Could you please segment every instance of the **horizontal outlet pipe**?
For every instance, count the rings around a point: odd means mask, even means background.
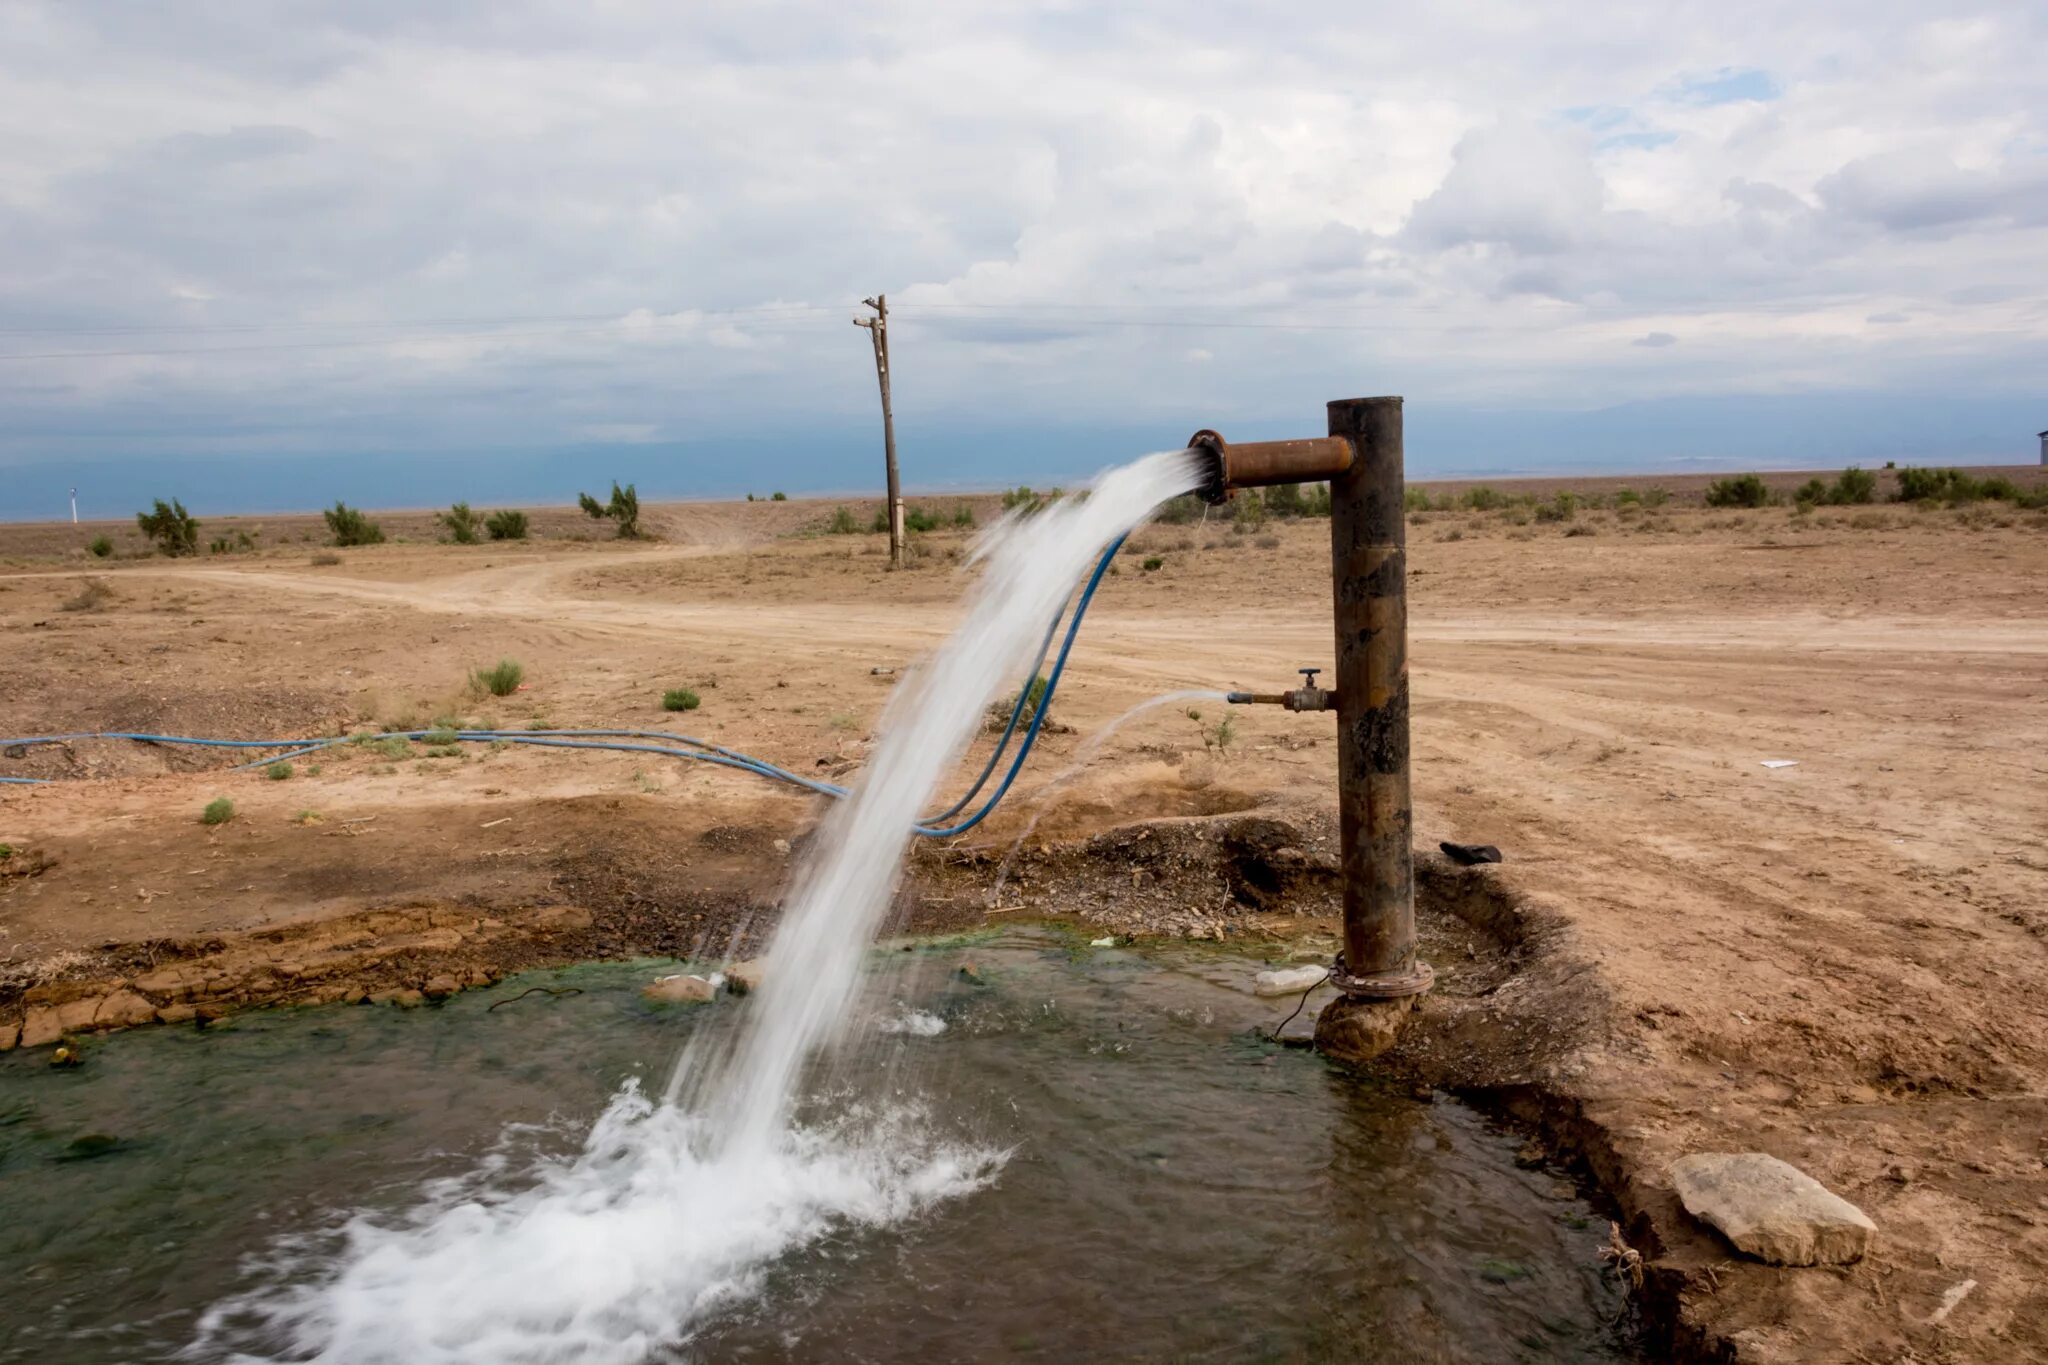
[[[1189,447],[1205,458],[1204,482],[1195,490],[1204,500],[1217,505],[1225,500],[1233,489],[1335,480],[1351,469],[1356,454],[1353,443],[1341,434],[1315,438],[1231,444],[1225,441],[1216,431],[1204,429],[1189,439]]]

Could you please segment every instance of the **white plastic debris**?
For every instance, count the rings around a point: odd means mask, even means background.
[[[1115,940],[1113,936],[1106,936],[1091,941],[1090,946],[1097,947],[1109,947],[1115,945]]]
[[[1774,759],[1772,760],[1762,760],[1761,766],[1773,770],[1798,766],[1798,761],[1794,760]]]
[[[1328,976],[1328,968],[1320,966],[1305,966],[1288,969],[1263,971],[1256,974],[1254,981],[1254,993],[1261,996],[1280,996],[1300,993],[1323,981]]]

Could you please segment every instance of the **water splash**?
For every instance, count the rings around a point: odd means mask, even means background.
[[[538,1160],[516,1188],[498,1171],[438,1185],[402,1220],[359,1215],[343,1228],[341,1251],[310,1271],[278,1249],[271,1284],[208,1312],[193,1356],[256,1361],[275,1351],[294,1361],[614,1365],[682,1347],[719,1309],[755,1295],[776,1258],[843,1227],[894,1223],[992,1180],[1008,1153],[947,1135],[941,1120],[918,1102],[842,1103],[835,1112],[794,1121],[812,1063],[851,1030],[864,957],[892,900],[912,826],[976,731],[988,700],[1030,664],[1047,622],[1106,544],[1197,482],[1195,458],[1186,451],[1149,456],[1103,475],[1088,493],[995,525],[973,553],[980,570],[961,626],[892,694],[870,762],[852,796],[828,812],[771,944],[765,985],[749,1003],[737,1046],[717,1056],[706,1042],[685,1049],[659,1104],[629,1085],[613,1099],[573,1157]]]

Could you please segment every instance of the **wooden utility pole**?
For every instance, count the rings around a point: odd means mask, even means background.
[[[886,295],[879,294],[862,302],[877,315],[872,318],[854,318],[854,324],[868,329],[872,340],[879,385],[885,437],[887,512],[891,569],[902,568],[904,539],[903,507],[900,495],[891,401]]]

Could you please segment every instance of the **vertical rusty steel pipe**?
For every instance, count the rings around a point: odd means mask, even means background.
[[[1416,959],[1415,939],[1405,552],[1403,412],[1399,396],[1334,401],[1328,404],[1329,433],[1349,440],[1356,454],[1330,481],[1341,852],[1343,882],[1343,959],[1334,983],[1349,997],[1400,999],[1427,991],[1434,975]]]

